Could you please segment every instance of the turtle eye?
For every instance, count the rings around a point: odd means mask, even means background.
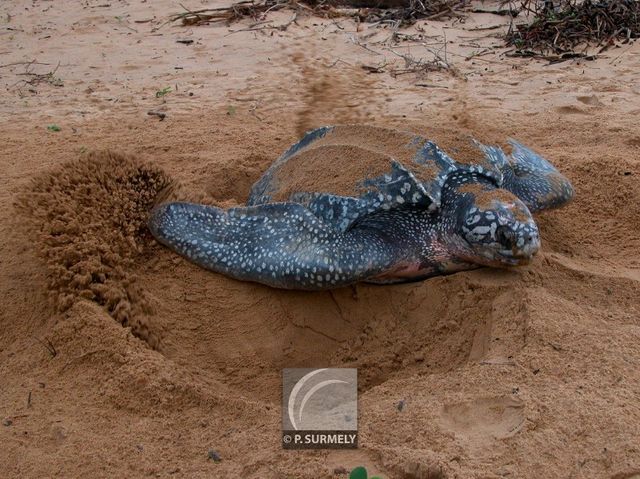
[[[496,239],[501,245],[505,247],[505,249],[512,250],[516,243],[514,233],[511,229],[506,226],[499,226],[496,231]]]

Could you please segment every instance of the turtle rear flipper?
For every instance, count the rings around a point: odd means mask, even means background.
[[[344,233],[337,232],[331,225],[318,218],[303,206],[295,203],[278,203],[225,210],[215,207],[186,203],[169,203],[157,207],[152,213],[148,226],[157,240],[200,266],[241,280],[258,282],[275,287],[314,290],[329,289],[361,281],[387,270],[397,257],[397,246],[373,228],[354,228]]]
[[[512,147],[512,152],[510,156],[506,155],[500,147],[479,145],[484,153],[499,166],[503,174],[503,180],[500,186],[510,191],[526,204],[531,212],[560,207],[567,203],[573,198],[574,190],[569,180],[565,177],[550,163],[542,157],[514,140],[508,140]]]

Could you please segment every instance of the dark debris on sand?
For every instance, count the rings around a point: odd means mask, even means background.
[[[405,26],[410,25],[421,19],[442,19],[460,16],[459,11],[469,4],[471,0],[285,0],[244,0],[225,7],[210,8],[195,10],[187,10],[172,16],[169,21],[179,21],[184,25],[196,25],[222,22],[229,24],[244,18],[250,18],[256,21],[262,21],[269,12],[286,9],[298,12],[306,11],[312,14],[328,18],[350,17],[360,21],[369,23],[392,24],[396,26]]]
[[[531,22],[517,25],[511,28],[506,37],[507,44],[517,48],[515,56],[537,56],[537,54],[553,53],[563,58],[587,57],[586,49],[593,46],[600,47],[599,54],[618,41],[627,43],[640,36],[640,0],[569,0],[533,2],[529,0],[525,0],[522,6],[534,16]]]

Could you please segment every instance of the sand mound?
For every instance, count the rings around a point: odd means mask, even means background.
[[[35,178],[29,189],[18,197],[17,206],[27,217],[37,253],[45,260],[48,280],[48,293],[58,311],[64,312],[81,299],[88,299],[104,307],[114,319],[124,326],[130,326],[135,335],[156,346],[158,339],[151,336],[143,317],[151,312],[151,305],[130,269],[134,257],[141,253],[147,215],[160,193],[166,194],[172,182],[160,169],[145,165],[131,157],[107,151],[90,153],[86,158],[66,163],[49,173]]]

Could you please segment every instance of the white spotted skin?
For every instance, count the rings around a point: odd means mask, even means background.
[[[188,203],[172,203],[158,206],[151,214],[148,227],[158,241],[202,267],[240,280],[253,281],[280,288],[308,290],[325,290],[364,281],[380,283],[406,282],[483,266],[505,267],[527,264],[540,248],[539,232],[531,213],[561,206],[571,200],[574,193],[570,182],[542,157],[514,141],[510,157],[499,148],[476,143],[485,159],[477,164],[460,164],[426,138],[415,136],[406,147],[416,154],[409,162],[401,163],[390,157],[390,170],[379,177],[356,179],[365,193],[342,196],[326,193],[295,192],[287,203],[273,203],[270,196],[278,190],[276,171],[304,148],[313,148],[322,137],[339,146],[341,134],[349,131],[350,126],[320,128],[310,132],[281,156],[253,186],[247,207],[227,210]],[[431,180],[423,181],[415,173],[416,165],[428,166],[437,173]],[[483,189],[481,201],[472,193]],[[475,188],[461,188],[471,183]]]
[[[574,189],[570,181],[557,171],[555,167],[541,156],[512,139],[508,141],[512,146],[512,153],[508,157],[499,147],[478,145],[490,161],[500,166],[503,176],[501,186],[516,195],[528,208],[533,213],[540,211],[564,206],[573,199]]]
[[[240,280],[253,281],[280,288],[308,290],[332,289],[362,281],[384,283],[405,282],[477,267],[481,265],[508,266],[528,261],[537,250],[537,230],[533,221],[521,222],[509,217],[509,205],[497,203],[488,211],[476,205],[474,195],[457,191],[464,183],[484,181],[469,175],[454,176],[443,188],[443,207],[437,214],[409,205],[403,209],[381,210],[364,216],[344,232],[337,230],[298,203],[278,203],[225,210],[219,208],[188,203],[172,203],[159,206],[152,213],[148,227],[158,241],[202,267]],[[505,221],[505,225],[498,225],[496,218]],[[485,181],[487,189],[495,188]]]
[[[242,280],[254,281],[281,288],[311,290],[329,289],[353,283],[379,273],[390,266],[397,254],[396,246],[374,231],[363,228],[344,233],[334,231],[299,204],[279,203],[248,208],[223,209],[187,203],[169,203],[153,210],[149,224],[150,230],[158,241],[202,267]]]

